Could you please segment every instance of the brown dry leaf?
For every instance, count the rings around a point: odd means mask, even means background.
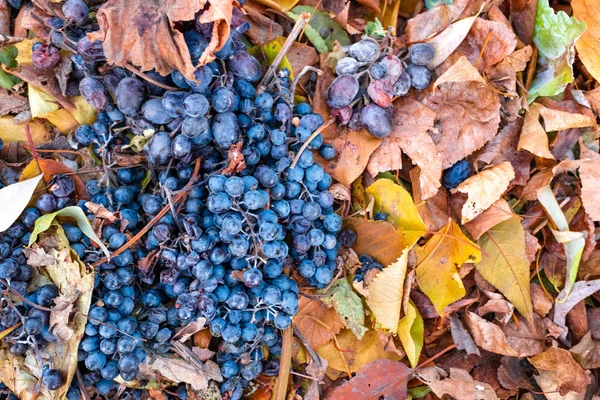
[[[517,150],[520,135],[523,122],[522,118],[517,117],[513,120],[502,121],[506,123],[500,130],[497,135],[486,144],[481,150],[476,153],[475,158],[478,167],[481,168],[481,163],[488,164],[499,164],[505,161],[509,161],[513,167],[516,175],[512,185],[525,185],[530,175],[531,161],[533,157],[529,152]]]
[[[397,151],[397,145],[401,148],[421,170],[420,178],[421,198],[427,199],[435,195],[441,185],[441,175],[445,162],[444,158],[429,135],[428,130],[433,127],[435,120],[435,113],[422,103],[408,97],[404,97],[397,100],[394,108],[393,125],[392,133],[388,136],[390,140],[389,145],[396,146],[393,151]],[[400,143],[392,143],[390,138],[400,138]]]
[[[565,331],[561,337],[562,340],[566,340],[566,335],[567,331],[566,326],[566,321],[567,315],[578,303],[600,290],[600,280],[595,280],[591,281],[581,281],[575,282],[572,287],[571,292],[563,302],[556,302],[554,312],[553,322],[560,327],[565,329]],[[563,289],[556,298],[565,298],[566,294],[565,289]]]
[[[418,42],[429,38],[437,34],[443,30],[452,22],[458,18],[463,11],[464,7],[449,5],[442,3],[440,5],[417,15],[407,21],[407,24],[405,30],[408,42]]]
[[[188,324],[182,328],[177,330],[173,336],[172,340],[176,340],[182,343],[186,342],[188,339],[198,332],[205,328],[206,319],[200,316],[198,319]]]
[[[75,193],[79,199],[89,199],[85,187],[85,185],[79,176],[72,171],[69,167],[57,161],[50,159],[41,159],[34,160],[23,169],[20,179],[22,181],[38,175],[43,172],[44,174],[44,180],[46,184],[50,184],[53,176],[64,174],[69,174],[73,180],[75,185]]]
[[[383,360],[377,360],[365,365],[357,371],[353,378],[341,385],[336,387],[326,398],[330,400],[347,400],[353,398],[365,400],[391,396],[395,398],[406,398],[407,394],[407,386],[408,380],[411,375],[411,370],[404,364],[396,361],[381,359]]]
[[[372,256],[384,265],[389,265],[395,262],[402,254],[406,246],[403,232],[395,228],[391,223],[384,221],[375,221],[362,218],[346,218],[344,221],[344,228],[352,230],[357,233],[357,239],[353,249],[360,255],[366,254]]]
[[[532,104],[529,111],[525,116],[520,139],[519,138],[518,150],[524,149],[539,157],[549,159],[555,159],[549,149],[548,136],[546,132],[539,121],[539,112],[536,105]]]
[[[581,393],[571,392],[564,396],[559,393],[559,385],[556,373],[552,371],[543,370],[539,370],[537,374],[533,376],[533,377],[547,400],[584,400],[587,398],[586,393]]]
[[[93,203],[89,201],[84,204],[94,215],[94,216],[91,222],[93,231],[100,237],[103,227],[116,221],[121,220],[121,212],[112,212],[108,210],[102,205]]]
[[[533,45],[533,35],[535,23],[536,10],[537,0],[510,0],[510,14],[513,26],[520,40],[528,45]]]
[[[441,398],[447,395],[457,399],[466,400],[499,400],[492,387],[487,383],[476,381],[472,378],[467,370],[456,368],[450,368],[450,377],[440,380],[439,376],[433,380],[426,380],[421,376],[420,378],[432,391],[435,395]]]
[[[209,360],[203,364],[198,361],[194,363],[188,361],[182,358],[176,357],[167,357],[155,355],[151,365],[149,366],[152,370],[157,371],[165,378],[176,383],[188,383],[196,390],[206,389],[210,379],[218,381],[222,381],[222,377],[218,365],[213,361]]]
[[[25,110],[29,108],[27,98],[18,94],[10,92],[4,89],[0,89],[0,117],[10,113],[16,114]]]
[[[365,169],[373,152],[379,147],[382,140],[371,136],[366,130],[362,129],[358,131],[350,131],[346,134],[339,135],[332,143],[339,155],[336,162],[328,163],[326,169],[335,179],[350,188],[353,181],[361,175]]]
[[[545,317],[549,313],[553,306],[553,301],[543,290],[541,286],[535,283],[531,283],[531,289],[530,289],[532,300],[533,308],[536,313],[541,317]]]
[[[381,145],[372,153],[367,166],[367,170],[372,176],[376,176],[381,172],[400,170],[402,169],[402,149],[400,145],[401,140],[399,137],[390,135],[382,139]]]
[[[521,200],[528,201],[532,201],[537,199],[537,194],[538,190],[549,185],[553,178],[554,174],[552,168],[546,168],[533,175],[528,181],[522,191],[521,196]]]
[[[581,158],[587,160],[579,168],[580,176],[582,184],[581,196],[585,210],[592,220],[596,221],[600,221],[600,192],[598,189],[598,182],[600,182],[600,154],[588,148],[581,143],[580,148],[581,154]]]
[[[46,71],[42,71],[36,68],[31,64],[20,65],[18,69],[12,70],[7,70],[7,72],[21,79],[39,90],[55,99],[63,108],[71,113],[75,111],[75,109],[70,99],[63,95],[60,85],[52,69]]]
[[[463,41],[458,47],[455,52],[464,56],[481,72],[488,71],[491,67],[500,62],[510,55],[515,50],[517,43],[516,37],[512,29],[499,22],[491,21],[480,18],[476,18],[468,34]]]
[[[532,322],[528,322],[524,317],[518,317],[512,320],[507,324],[501,327],[507,339],[509,346],[518,352],[521,357],[528,356],[533,356],[543,352],[546,348],[546,331],[541,319],[537,314],[533,314]]]
[[[462,222],[463,224],[472,220],[496,202],[508,188],[510,183],[515,176],[513,167],[509,162],[505,161],[468,178],[464,181],[454,190],[468,195],[468,198],[462,209]]]
[[[250,28],[247,34],[253,43],[266,43],[271,40],[284,35],[283,27],[271,18],[263,13],[261,8],[256,6],[253,2],[247,2],[244,6],[244,10],[246,13],[246,18],[250,24]]]
[[[423,102],[426,106],[437,112],[436,125],[440,128],[429,131],[434,142],[443,156],[444,163],[443,168],[447,168],[480,148],[497,135],[500,121],[500,104],[498,96],[495,90],[479,82],[457,82],[442,84],[437,92],[428,96]],[[427,162],[430,163],[440,158],[439,156],[432,157],[427,149],[424,153],[429,155]]]
[[[491,352],[508,356],[520,357],[519,353],[509,345],[506,336],[500,327],[480,317],[476,314],[472,312],[467,312],[465,315],[465,322],[476,344],[483,349]]]
[[[457,314],[453,313],[450,321],[451,329],[451,333],[453,341],[457,344],[457,349],[461,350],[465,350],[469,354],[477,354],[475,355],[480,356],[479,350],[469,333],[465,329]]]
[[[243,141],[238,142],[238,143],[231,145],[228,151],[228,164],[222,172],[223,175],[234,174],[240,172],[246,168],[246,165],[244,156],[242,153],[242,149]]]
[[[463,226],[469,233],[474,240],[478,240],[484,233],[498,224],[514,216],[514,214],[510,206],[507,201],[502,198],[492,204],[488,209],[484,211],[472,220],[464,224]]]
[[[521,366],[519,358],[503,356],[501,360],[501,364],[497,371],[498,380],[503,387],[510,390],[515,389],[524,389],[533,390],[529,377],[525,371]]]
[[[307,342],[312,348],[316,349],[328,343],[345,325],[335,310],[326,306],[321,300],[313,300],[305,296],[301,296],[299,301],[298,312],[294,318],[294,325],[302,334]]]
[[[104,53],[110,63],[123,67],[129,63],[140,67],[144,71],[155,70],[162,75],[166,75],[174,69],[179,70],[187,79],[194,80],[195,69],[182,33],[175,27],[175,23],[181,21],[194,21],[199,10],[203,10],[195,22],[204,24],[213,23],[211,40],[198,62],[200,66],[215,59],[214,53],[222,47],[229,36],[233,2],[226,0],[170,0],[158,2],[148,2],[140,0],[109,0],[101,6],[97,13],[99,30],[88,35],[90,41],[99,40],[103,42]]]
[[[460,56],[460,58],[455,62],[433,83],[434,91],[441,83],[474,81],[486,84],[486,80],[481,75],[477,69],[465,56]]]
[[[587,28],[575,43],[578,55],[589,73],[598,81],[600,78],[600,54],[599,50],[600,44],[600,9],[597,2],[593,0],[575,0],[570,3],[573,10],[573,15],[577,20],[586,22]]]
[[[592,109],[597,115],[600,114],[600,87],[599,87],[592,90],[585,92],[584,93],[585,98],[587,99]]]
[[[593,369],[600,368],[600,345],[592,339],[592,331],[588,331],[578,344],[574,346],[569,350],[577,362],[585,369]]]
[[[527,46],[515,51],[492,69],[486,76],[490,84],[500,91],[513,96],[517,96],[516,87],[517,89],[517,73],[523,71],[526,67],[532,56],[533,51],[532,46]]]
[[[596,119],[594,116],[575,113],[549,108],[540,104],[537,105],[538,110],[544,121],[544,125],[546,132],[557,131],[574,128],[588,127],[592,127],[596,126]]]
[[[425,200],[422,197],[420,185],[420,168],[417,166],[410,171],[410,175],[412,187],[413,198],[420,216],[429,231],[438,231],[446,225],[450,211],[448,205],[448,195],[447,191],[444,187],[440,187],[435,195]]]
[[[544,352],[530,359],[530,362],[538,369],[556,372],[559,393],[564,396],[570,391],[574,391],[581,394],[591,382],[590,376],[586,372],[575,360],[571,354],[566,350],[550,347]]]

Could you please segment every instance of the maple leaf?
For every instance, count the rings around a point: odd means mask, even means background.
[[[476,268],[483,278],[495,287],[516,307],[518,311],[531,321],[532,315],[532,308],[529,279],[529,268],[530,264],[525,251],[525,234],[517,216],[502,222],[486,232],[478,241],[483,256],[480,262],[476,264]]]
[[[379,179],[366,189],[366,193],[371,195],[375,198],[374,212],[384,212],[388,214],[388,220],[392,223],[404,233],[407,248],[412,247],[416,242],[427,230],[419,214],[410,194],[402,186],[395,184],[391,179]]]
[[[462,211],[462,222],[463,224],[472,220],[496,202],[508,188],[510,183],[515,176],[513,167],[509,162],[505,161],[468,178],[459,185],[454,191],[464,193],[468,195],[467,200],[463,206]]]
[[[417,261],[416,275],[419,287],[431,300],[439,315],[444,315],[445,307],[464,296],[466,292],[457,270],[463,263],[477,263],[481,258],[481,253],[478,247],[465,236],[456,222],[449,220],[446,226],[438,232],[422,247],[416,247]]]
[[[572,391],[579,393],[584,392],[587,387],[591,382],[591,378],[586,372],[575,360],[569,351],[554,347],[550,347],[544,352],[531,358],[530,361],[536,368],[554,372],[556,376],[559,392],[563,396]]]
[[[233,5],[229,0],[171,0],[156,2],[148,2],[141,0],[109,0],[101,6],[96,15],[100,30],[87,35],[90,41],[99,40],[103,43],[104,53],[110,63],[123,67],[129,63],[140,67],[144,71],[155,70],[162,75],[166,75],[174,69],[179,70],[187,79],[194,80],[195,69],[182,33],[175,27],[175,23],[181,21],[194,21],[199,10],[203,10],[196,22],[203,24],[213,23],[210,41],[198,61],[198,65],[203,65],[215,59],[214,53],[224,45],[229,36]]]
[[[294,318],[294,325],[302,334],[310,346],[314,348],[318,348],[329,342],[345,325],[335,310],[329,307],[319,300],[313,300],[305,296],[301,296],[299,301],[298,312]]]

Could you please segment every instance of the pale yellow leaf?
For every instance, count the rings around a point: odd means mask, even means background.
[[[514,305],[517,310],[529,320],[532,320],[532,305],[530,293],[530,264],[525,249],[525,234],[518,217],[513,217],[497,225],[482,235],[478,242],[483,255],[481,261],[475,265],[480,274],[491,284],[495,287]]]
[[[530,111],[525,116],[522,130],[518,145],[518,150],[526,150],[539,157],[549,159],[554,159],[554,155],[550,152],[549,147],[548,137],[544,129],[539,121],[539,112],[537,108],[537,104],[533,103],[530,107]]]
[[[55,111],[59,110],[60,106],[57,100],[51,96],[38,89],[32,85],[28,85],[28,95],[32,117],[37,118],[44,118],[48,114]]]
[[[463,234],[458,224],[450,220],[446,226],[438,232],[422,247],[416,247],[417,261],[418,265],[416,269],[417,282],[420,288],[431,300],[439,315],[444,315],[444,309],[450,304],[462,298],[466,294],[464,286],[457,269],[464,263],[477,263],[481,258],[481,253],[478,247]]]
[[[366,189],[366,192],[374,197],[375,201],[374,212],[384,212],[389,214],[388,220],[403,231],[406,241],[406,245],[409,249],[427,230],[427,229],[421,218],[410,194],[401,186],[396,184],[389,179],[380,179]]]
[[[453,82],[476,81],[485,84],[487,84],[486,80],[482,77],[477,68],[473,66],[465,56],[461,56],[458,60],[439,77],[434,83],[433,87],[437,88],[440,84],[448,82]]]
[[[35,121],[31,121],[27,123],[17,124],[14,121],[14,117],[6,115],[6,116],[0,117],[0,138],[6,143],[21,141],[24,142],[28,142],[25,126],[28,125],[34,146],[41,145],[50,142],[51,138],[50,134],[43,125]]]
[[[459,185],[454,191],[467,194],[468,198],[462,209],[462,224],[472,220],[487,209],[499,199],[508,188],[510,183],[515,177],[514,170],[510,162],[506,161],[494,166],[468,178]]]

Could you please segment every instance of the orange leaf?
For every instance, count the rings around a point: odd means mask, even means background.
[[[353,249],[360,255],[366,254],[372,256],[384,265],[389,265],[397,261],[406,246],[403,233],[402,231],[396,229],[391,223],[383,221],[374,221],[361,218],[347,218],[344,222],[345,228],[353,230],[357,233],[357,239]]]
[[[344,326],[344,324],[335,310],[335,309],[327,307],[324,303],[319,300],[313,300],[301,295],[299,303],[298,312],[294,318],[294,323],[297,328],[311,347],[316,349],[328,343]]]
[[[582,20],[586,22],[587,28],[575,44],[579,57],[585,66],[588,72],[598,81],[600,81],[600,6],[596,0],[574,0],[570,3],[573,9],[573,16],[580,21]]]
[[[20,179],[20,181],[26,180],[38,175],[43,172],[44,174],[44,180],[46,184],[50,183],[53,176],[64,174],[69,174],[73,180],[75,185],[75,193],[79,199],[89,199],[86,190],[85,185],[79,176],[74,174],[74,171],[65,165],[57,161],[50,159],[40,159],[31,161],[23,170]]]

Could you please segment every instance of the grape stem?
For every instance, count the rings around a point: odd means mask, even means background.
[[[133,66],[129,64],[124,64],[123,67],[129,71],[140,77],[145,80],[163,89],[170,91],[176,91],[180,90],[180,89],[167,85],[157,81],[146,74],[142,72]]]
[[[323,75],[323,71],[315,67],[307,65],[301,71],[295,78],[292,85],[291,92],[293,94],[295,93],[297,85],[302,76],[306,74],[307,72],[312,71],[316,73],[319,76]]]
[[[269,67],[260,84],[258,92],[264,92],[265,89],[276,76],[276,72],[285,55],[289,50],[311,18],[311,13],[301,13],[292,30],[288,36],[281,49]]]
[[[294,168],[296,165],[301,155],[306,149],[312,140],[315,138],[323,131],[328,127],[335,122],[335,119],[331,119],[313,132],[300,149],[296,155],[290,167],[290,168]]]

